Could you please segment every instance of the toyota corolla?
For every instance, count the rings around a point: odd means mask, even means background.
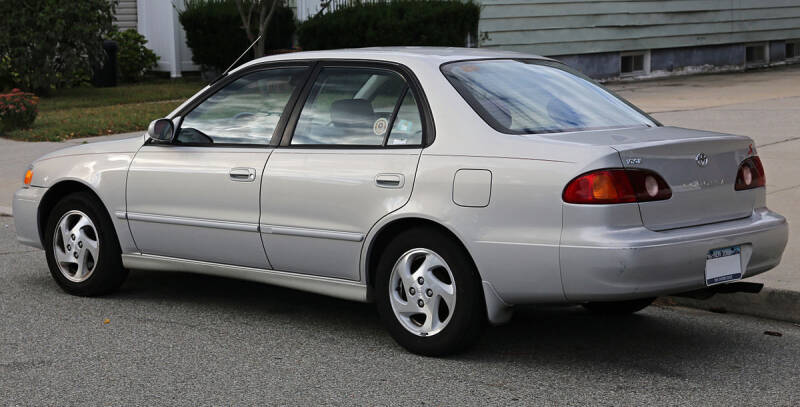
[[[727,288],[778,265],[787,242],[787,220],[765,207],[765,173],[751,138],[665,126],[596,83],[558,61],[524,54],[466,49],[384,48],[299,53],[261,58],[245,64],[198,92],[165,118],[153,121],[145,136],[66,148],[37,159],[24,176],[24,185],[14,196],[13,209],[19,241],[44,249],[51,274],[60,287],[73,295],[92,296],[112,292],[124,282],[129,269],[184,271],[251,280],[357,301],[374,302],[391,336],[411,352],[435,356],[462,350],[475,341],[486,321],[496,324],[508,321],[515,305],[542,303],[580,304],[597,313],[631,313],[648,306],[656,296]]]

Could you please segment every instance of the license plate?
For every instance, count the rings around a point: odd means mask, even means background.
[[[742,279],[741,256],[741,246],[734,246],[731,247],[708,250],[705,271],[705,279],[708,286]]]

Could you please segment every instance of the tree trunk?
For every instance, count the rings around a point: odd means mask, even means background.
[[[255,59],[264,56],[266,43],[266,31],[279,3],[282,3],[283,0],[272,0],[272,3],[268,11],[266,6],[268,0],[251,0],[247,12],[245,12],[245,4],[243,0],[235,0],[243,24],[243,28],[248,38],[251,43],[256,40],[257,36],[252,29],[252,20],[253,12],[257,6],[259,10],[258,19],[258,35],[260,39],[253,50]]]
[[[266,13],[266,0],[261,0],[261,6],[259,22],[259,34],[261,37],[255,48],[256,58],[264,56],[266,43],[266,31],[278,5],[282,0],[272,0],[272,3],[268,13]]]

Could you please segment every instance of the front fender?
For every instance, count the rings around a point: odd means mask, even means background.
[[[130,153],[102,153],[59,156],[40,159],[34,163],[32,186],[48,189],[41,202],[47,202],[55,198],[59,198],[65,194],[85,188],[90,190],[100,199],[101,203],[106,209],[115,227],[123,253],[137,251],[125,217],[116,214],[124,214],[126,209],[126,184],[127,172],[135,152]],[[41,223],[45,220],[37,219]],[[40,218],[46,214],[40,214]]]

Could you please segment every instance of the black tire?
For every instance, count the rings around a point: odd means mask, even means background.
[[[593,313],[601,315],[626,315],[635,313],[651,305],[655,298],[644,298],[632,300],[611,302],[591,302],[583,304],[583,307]]]
[[[54,207],[47,219],[47,223],[44,233],[44,246],[48,264],[51,274],[60,287],[67,293],[79,296],[96,296],[110,293],[118,289],[127,277],[128,272],[122,265],[120,245],[110,216],[93,195],[85,192],[79,192],[65,196]],[[96,238],[99,243],[99,255],[88,278],[81,282],[70,281],[61,271],[56,261],[54,249],[54,239],[59,220],[68,212],[76,210],[82,212],[90,218],[97,232]]]
[[[479,339],[486,322],[485,304],[479,274],[465,250],[449,236],[434,229],[412,229],[400,233],[391,241],[381,255],[376,275],[375,294],[376,305],[381,319],[391,335],[398,343],[412,353],[427,356],[442,356],[463,351],[470,347]],[[405,328],[395,315],[389,297],[390,276],[395,263],[410,250],[419,248],[433,251],[445,261],[451,270],[456,288],[456,296],[455,306],[449,321],[442,330],[429,336],[418,336]]]

